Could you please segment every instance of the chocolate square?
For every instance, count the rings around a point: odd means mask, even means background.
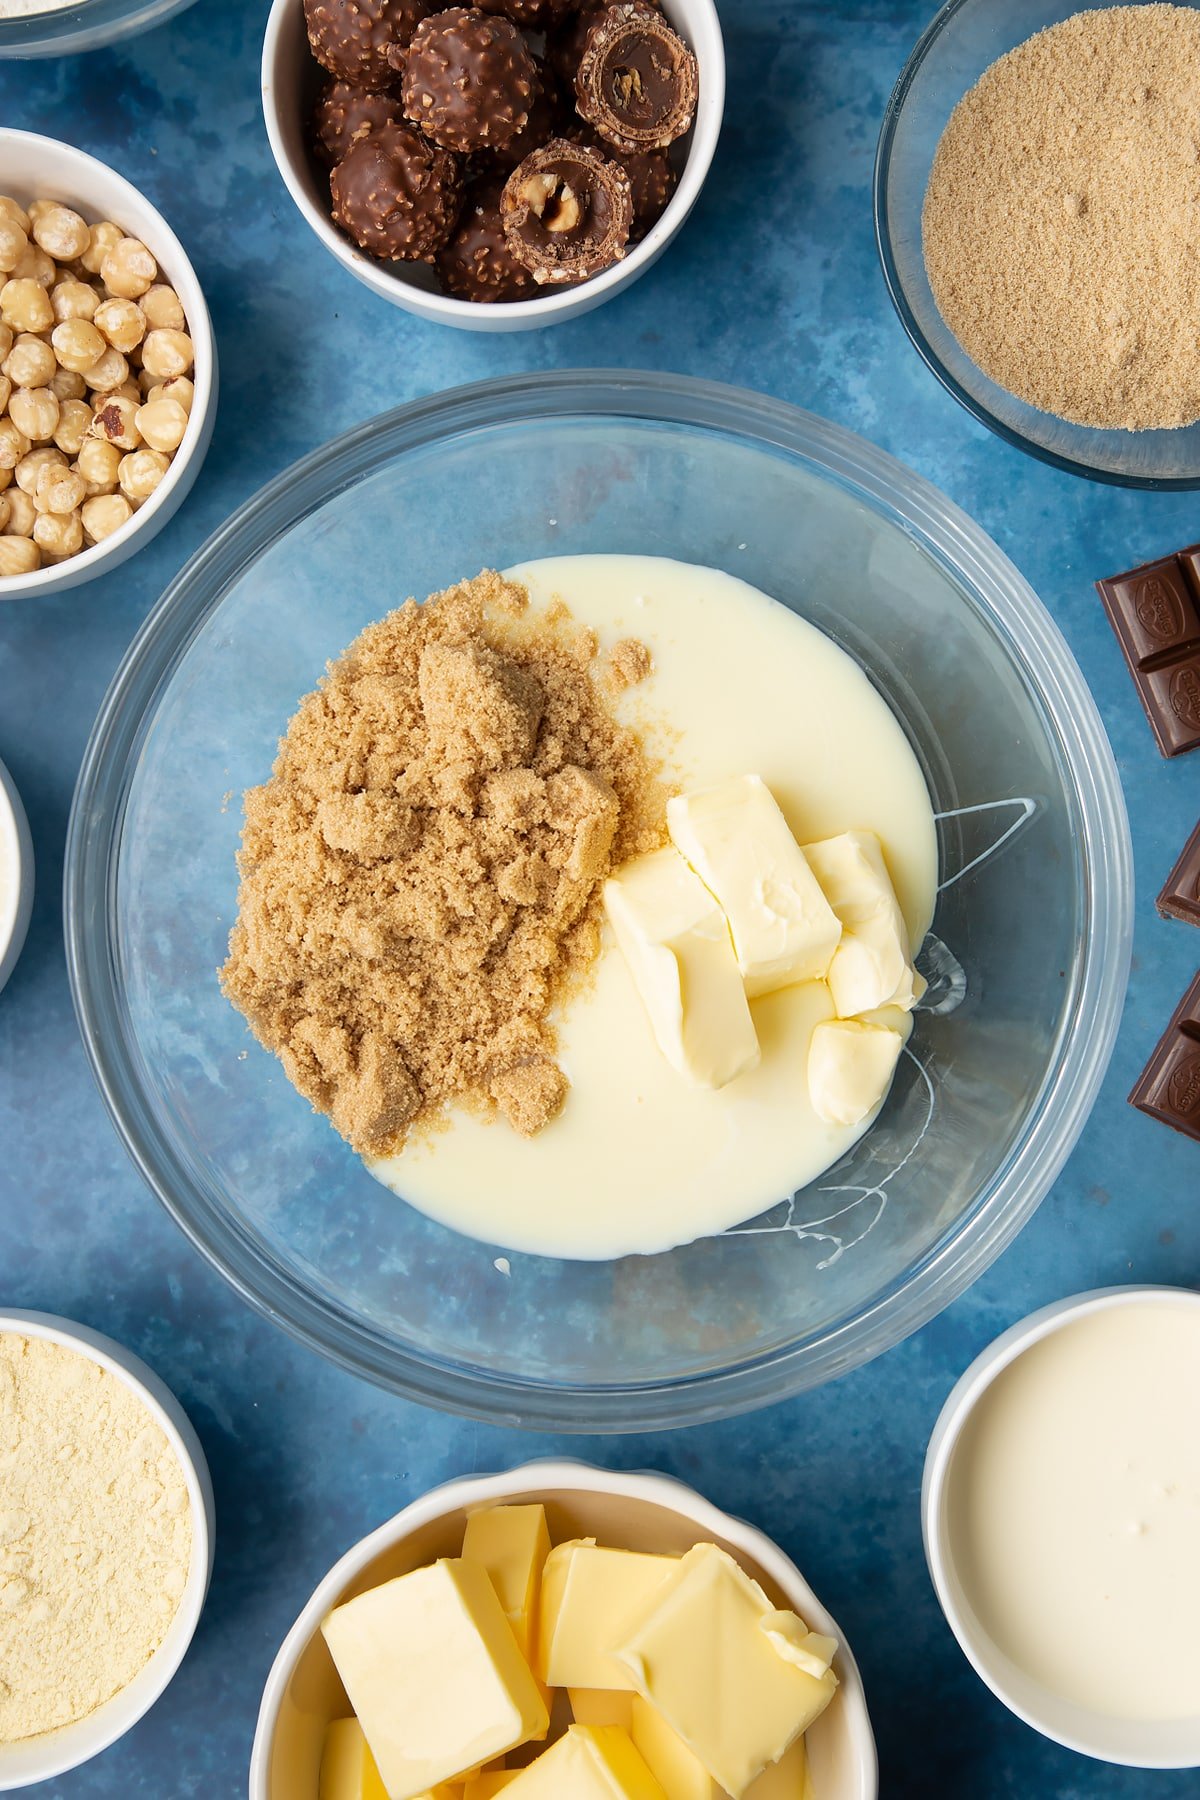
[[[1143,1111],[1177,1130],[1200,1140],[1200,1043],[1176,1027],[1165,1044],[1156,1053],[1143,1088],[1134,1103]]]
[[[1188,840],[1157,898],[1156,905],[1160,914],[1200,925],[1200,822]]]
[[[1200,611],[1184,565],[1184,552],[1105,583],[1111,600],[1110,617],[1134,659],[1144,666],[1151,658],[1186,647],[1200,647]],[[1185,554],[1200,565],[1197,551]]]
[[[1200,648],[1177,662],[1169,662],[1161,667],[1143,671],[1141,678],[1143,703],[1163,755],[1172,756],[1200,746]]]
[[[1134,681],[1161,753],[1168,758],[1200,746],[1200,543],[1095,584]]]
[[[1131,1104],[1179,1132],[1200,1141],[1200,976],[1199,972],[1183,996],[1129,1098]]]

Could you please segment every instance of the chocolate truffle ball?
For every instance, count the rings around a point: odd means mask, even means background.
[[[479,179],[468,188],[459,221],[453,235],[437,256],[437,267],[446,293],[461,299],[483,303],[502,303],[535,296],[539,290],[529,269],[513,255],[506,240],[500,214],[500,198],[504,177],[493,174]]]
[[[431,261],[450,236],[462,202],[462,179],[457,159],[404,124],[382,124],[352,145],[331,175],[333,220],[364,250],[384,259]]]
[[[389,47],[407,45],[417,25],[431,11],[431,0],[304,0],[308,37],[314,56],[333,76],[360,88],[381,90],[396,84],[396,72],[387,59]]]
[[[505,16],[518,26],[528,30],[548,30],[574,12],[578,0],[476,0],[480,9],[494,15]]]
[[[562,133],[565,125],[575,118],[573,93],[569,103],[553,73],[545,63],[534,57],[539,90],[531,106],[527,123],[506,145],[493,149],[491,159],[494,164],[506,171],[515,167],[529,154]]]
[[[537,91],[537,74],[532,54],[521,32],[507,18],[493,17],[475,7],[456,6],[425,19],[415,32],[409,48],[402,87],[406,115],[427,137],[447,149],[463,153],[503,147],[525,128]]]
[[[501,215],[508,244],[514,255],[530,269],[537,283],[557,285],[586,279],[623,257],[633,218],[630,181],[622,168],[588,146],[557,138],[528,157],[509,175],[501,197]]]
[[[314,153],[328,169],[341,160],[354,142],[371,130],[388,123],[404,123],[402,104],[396,95],[365,90],[336,79],[327,83],[316,103],[312,122]]]
[[[561,83],[574,97],[574,81],[590,32],[607,8],[608,0],[585,0],[578,11],[567,15],[558,25],[548,27],[547,46],[547,59]],[[639,0],[647,12],[658,11],[657,0]]]
[[[573,141],[589,144],[625,170],[630,182],[633,213],[630,242],[640,241],[663,214],[678,183],[679,175],[668,150],[624,152],[607,143],[587,126],[578,122],[568,134]]]
[[[620,0],[602,13],[588,34],[575,80],[576,105],[581,116],[606,140],[625,152],[665,148],[691,128],[698,94],[698,71],[694,54],[661,15],[649,11],[639,0]]]

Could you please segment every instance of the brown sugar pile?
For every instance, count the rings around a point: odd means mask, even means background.
[[[611,867],[662,842],[665,795],[639,742],[614,716],[597,668],[595,638],[573,626],[564,608],[526,617],[526,590],[490,571],[419,604],[412,600],[363,632],[299,707],[281,744],[271,781],[246,794],[238,914],[221,980],[224,991],[303,1093],[363,1155],[393,1154],[413,1128],[458,1098],[499,1109],[517,1130],[532,1135],[561,1109],[568,1085],[557,1063],[549,1010],[591,966],[598,946],[600,887]]]
[[[1183,6],[1151,3],[1081,12],[1033,37],[994,63],[955,108],[936,152],[924,206],[923,230],[926,267],[938,308],[967,353],[997,384],[1040,409],[1084,425],[1134,430],[1189,425],[1200,416],[1200,13]]]

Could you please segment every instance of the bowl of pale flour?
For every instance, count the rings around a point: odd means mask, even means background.
[[[212,1565],[214,1514],[211,1480],[198,1438],[178,1401],[148,1367],[117,1343],[79,1324],[38,1312],[0,1312],[0,1669],[0,1792],[56,1777],[109,1747],[146,1713],[171,1681],[192,1639],[205,1601]]]

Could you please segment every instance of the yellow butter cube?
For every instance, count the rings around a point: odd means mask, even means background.
[[[506,1790],[506,1800],[666,1800],[663,1791],[625,1731],[618,1727],[586,1727],[572,1724],[565,1735],[528,1766]]]
[[[615,1654],[639,1693],[657,1709],[716,1781],[738,1800],[768,1765],[777,1761],[828,1705],[838,1684],[831,1668],[818,1679],[781,1654],[762,1624],[767,1620],[779,1635],[779,1615],[762,1590],[725,1551],[711,1544],[698,1544],[684,1557],[641,1621],[627,1635]]]
[[[629,1626],[645,1612],[660,1588],[680,1568],[677,1558],[599,1547],[591,1540],[571,1540],[554,1548],[546,1561],[542,1577],[536,1671],[544,1682],[553,1687],[631,1690],[633,1683],[628,1672],[612,1655]]]
[[[390,1800],[411,1800],[548,1731],[548,1710],[520,1650],[488,1575],[478,1563],[448,1558],[385,1583],[335,1608],[322,1623],[323,1634],[352,1706],[359,1719]]]
[[[551,1548],[544,1508],[539,1504],[497,1506],[468,1516],[462,1550],[464,1559],[480,1563],[486,1569],[524,1655],[530,1660],[542,1569]]]
[[[605,884],[603,892],[606,912],[662,1054],[677,1072],[698,1086],[719,1089],[759,1063],[759,1047],[727,919],[709,890],[680,854],[669,848],[639,857],[621,866]]]
[[[319,1800],[388,1800],[387,1793],[359,1722],[356,1718],[332,1720],[326,1730],[319,1776]],[[462,1800],[463,1791],[458,1785],[440,1785],[417,1796],[415,1800]]]
[[[841,925],[769,788],[757,774],[749,774],[669,799],[667,807],[668,830],[673,842],[716,899],[728,918],[739,966],[750,997],[825,976],[841,936]]]
[[[904,1042],[899,1031],[860,1020],[838,1018],[817,1023],[811,1037],[807,1068],[809,1098],[818,1117],[827,1123],[852,1126],[860,1123],[880,1104],[891,1083]]]
[[[387,1794],[357,1717],[332,1720],[326,1730],[321,1759],[319,1779],[319,1800],[387,1800]]]
[[[868,831],[852,831],[805,847],[804,854],[843,930],[826,976],[839,1017],[848,1018],[891,1006],[910,1012],[925,991],[925,982],[912,965],[907,931],[877,835]]]
[[[467,1780],[463,1793],[463,1800],[490,1800],[513,1782],[522,1771],[518,1770],[494,1770],[483,1771]]]
[[[663,1789],[668,1800],[720,1800],[720,1789],[699,1760],[658,1711],[639,1695],[633,1695],[631,1733],[634,1744]]]
[[[570,1688],[568,1694],[574,1721],[582,1725],[601,1726],[620,1726],[628,1731],[631,1726],[634,1695],[630,1690],[614,1690]]]
[[[811,1789],[805,1740],[802,1735],[790,1747],[779,1761],[768,1766],[746,1791],[744,1800],[811,1800]]]

